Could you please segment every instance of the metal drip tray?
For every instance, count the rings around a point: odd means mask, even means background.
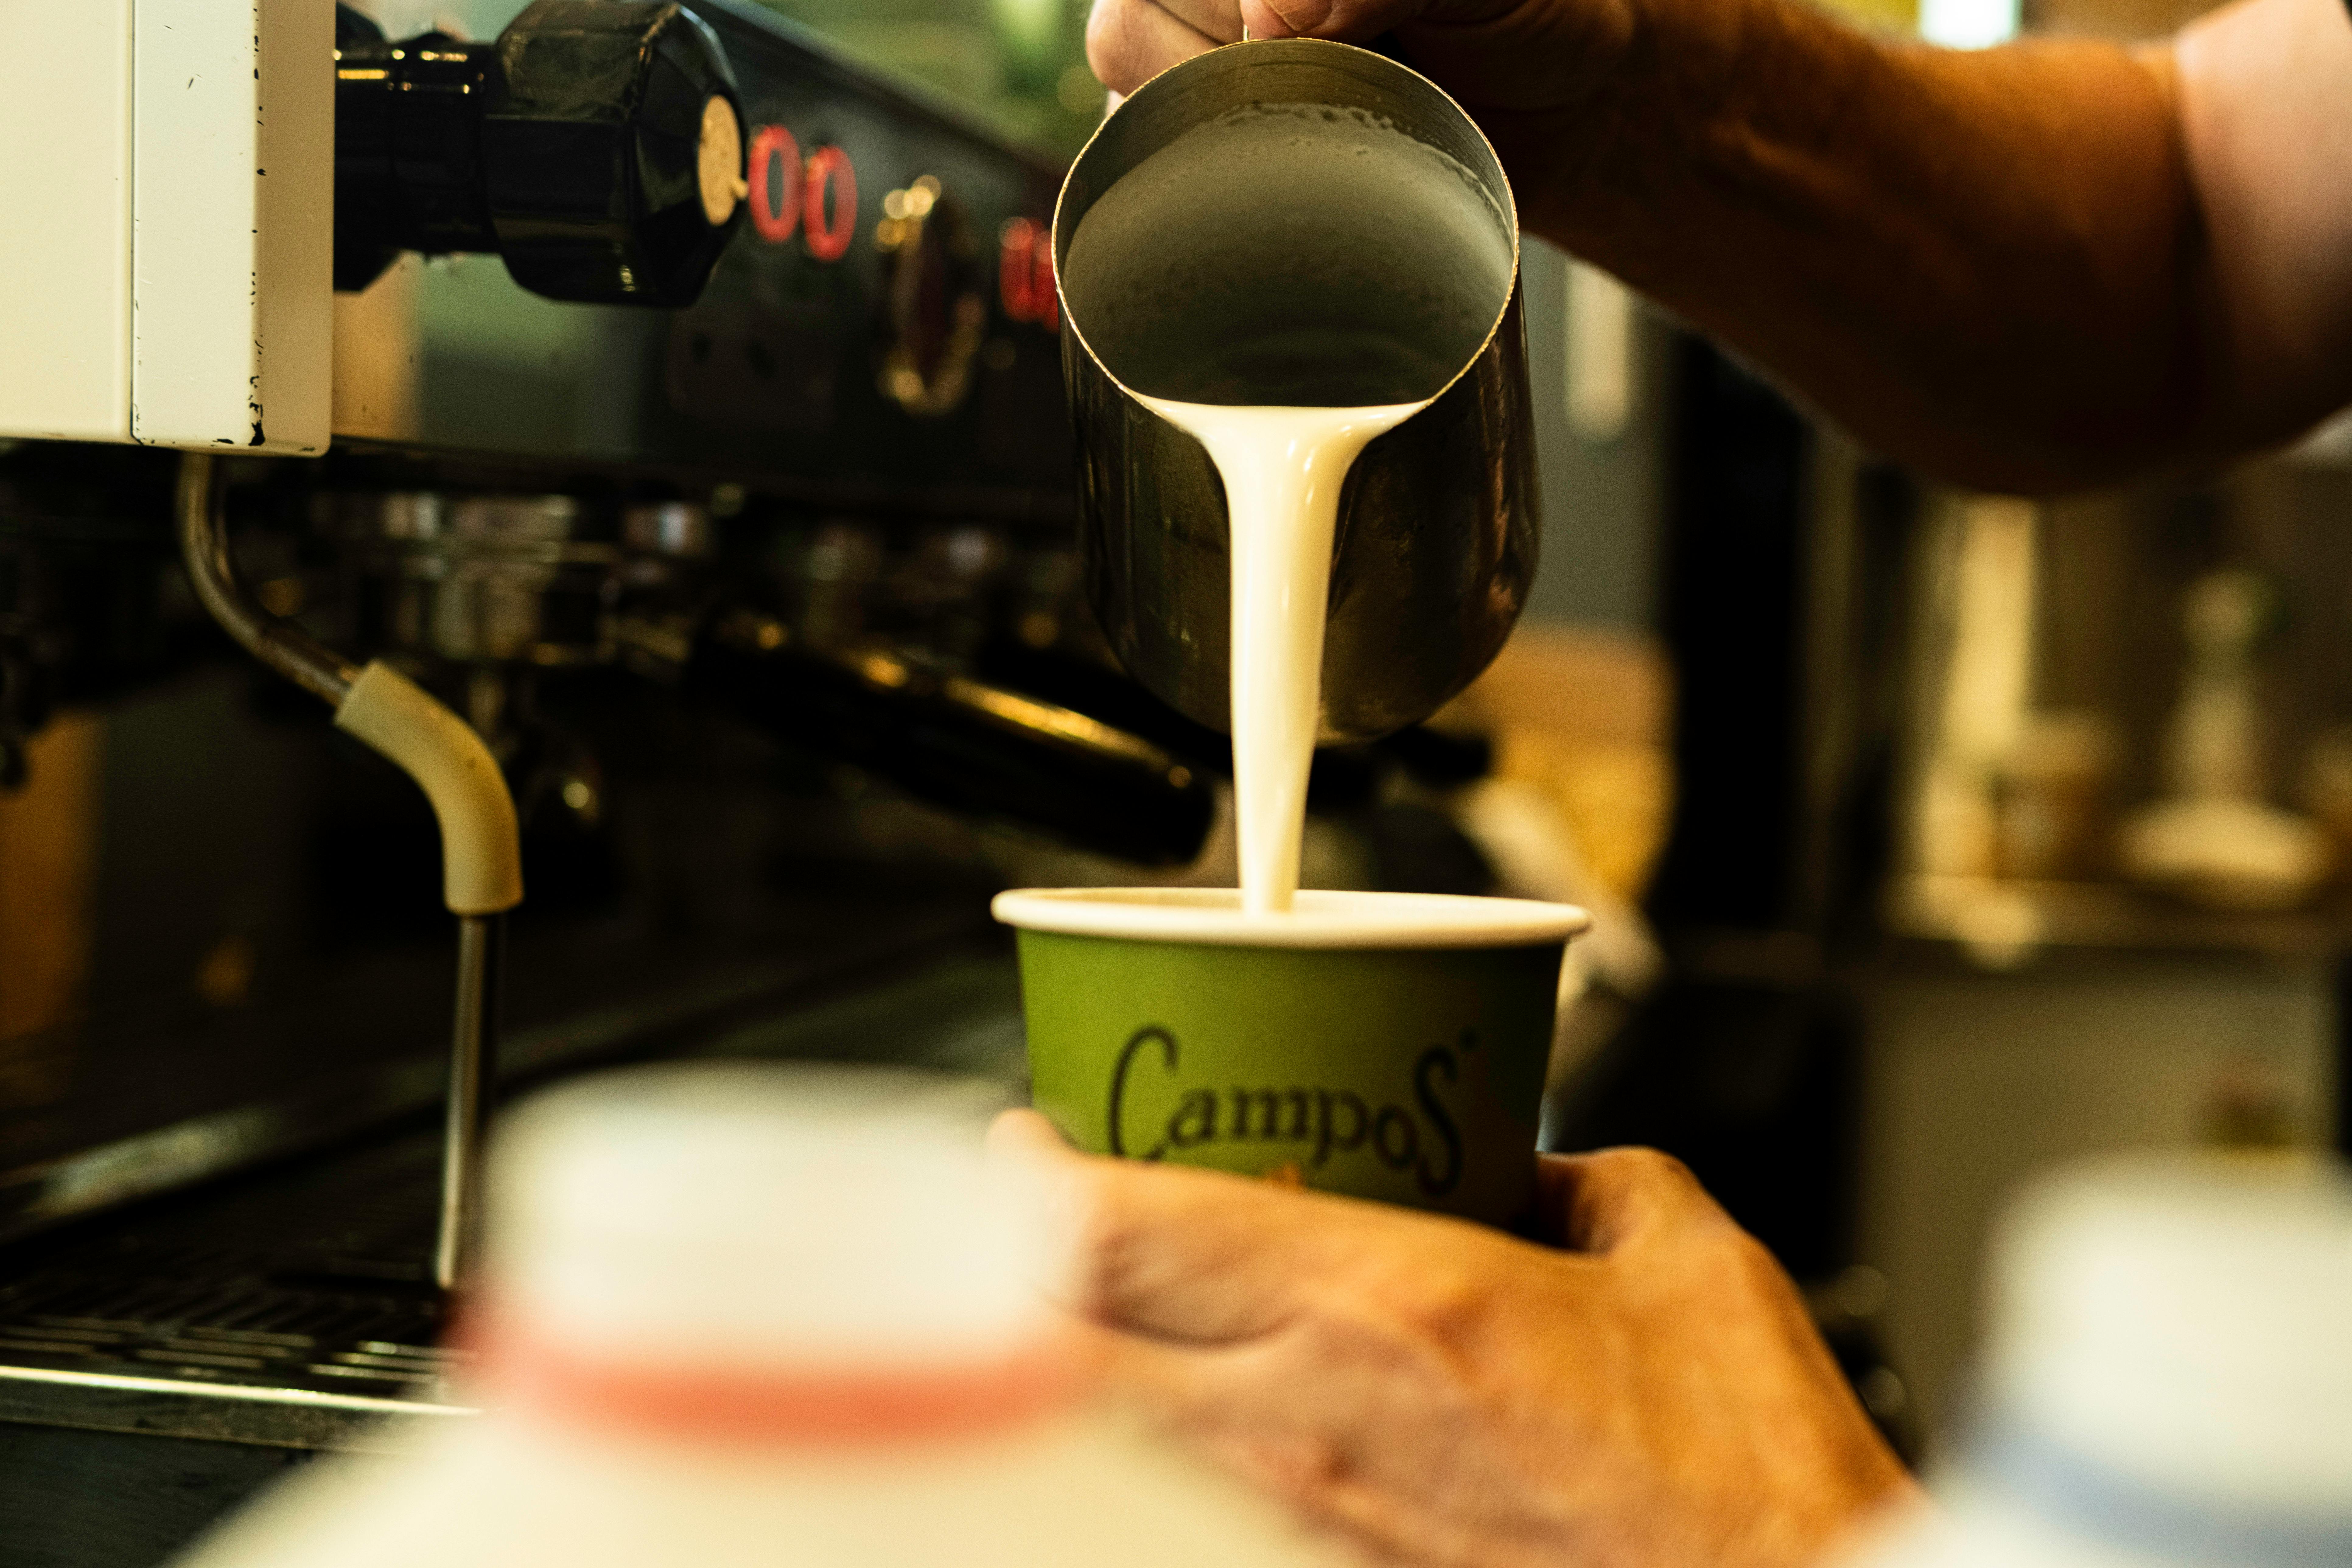
[[[421,1129],[183,1195],[46,1245],[0,1285],[0,1419],[303,1448],[366,1446],[368,1429],[388,1415],[458,1412],[447,1390],[455,1354],[439,1347],[445,1308],[424,1267],[438,1158],[436,1135]]]
[[[105,1383],[121,1390],[233,1398],[250,1389],[279,1395],[307,1394],[370,1414],[413,1405],[444,1405],[456,1353],[439,1347],[440,1303],[416,1293],[389,1294],[259,1283],[117,1279],[58,1269],[0,1292],[0,1381]],[[0,1391],[0,1407],[15,1403],[9,1393]]]
[[[441,1348],[446,1307],[427,1271],[439,1170],[438,1123],[423,1117],[379,1136],[169,1196],[0,1251],[0,1422],[303,1449],[369,1447],[388,1418],[470,1415],[449,1391],[460,1353]],[[771,1014],[730,1017],[661,1055],[905,1063],[1011,1082],[1022,1074],[1022,1038],[1013,967],[993,945],[913,961],[825,995],[801,995]]]

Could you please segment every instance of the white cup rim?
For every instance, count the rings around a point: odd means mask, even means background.
[[[1300,889],[1292,911],[1276,915],[1244,913],[1235,888],[1143,888],[1021,889],[999,893],[991,903],[995,920],[1024,930],[1129,940],[1296,949],[1440,949],[1496,948],[1561,942],[1589,929],[1590,912],[1575,906],[1525,900],[1439,894]]]

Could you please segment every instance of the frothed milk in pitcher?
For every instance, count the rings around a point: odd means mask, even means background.
[[[1231,710],[1244,909],[1256,914],[1287,911],[1297,886],[1307,780],[1318,726],[1321,666],[1336,529],[1348,470],[1367,444],[1429,405],[1480,348],[1511,288],[1515,261],[1507,222],[1466,168],[1362,110],[1261,103],[1189,130],[1125,174],[1085,216],[1070,243],[1064,284],[1091,341],[1118,345],[1111,368],[1146,405],[1202,443],[1223,479],[1229,515]]]

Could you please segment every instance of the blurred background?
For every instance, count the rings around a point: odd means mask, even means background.
[[[1523,625],[1490,674],[1423,731],[1318,763],[1310,882],[1571,897],[1602,917],[1572,964],[1546,1120],[1552,1147],[1652,1142],[1679,1153],[1797,1275],[1874,1415],[1915,1451],[1962,1401],[1986,1226],[2005,1193],[2062,1156],[2141,1146],[2343,1146],[2352,858],[2352,424],[2226,473],[2047,504],[1948,490],[1876,458],[1604,276],[1530,241],[1523,278],[1544,496],[1543,565]],[[238,471],[247,570],[273,607],[411,658],[495,740],[524,801],[533,900],[517,916],[514,1073],[645,1049],[923,1060],[1018,1080],[1018,1002],[983,900],[1008,884],[1230,879],[1230,833],[1153,859],[1151,844],[1006,824],[872,740],[904,678],[1000,681],[1191,746],[1114,679],[1078,591],[1052,345],[1034,321],[977,351],[1009,392],[973,406],[1008,461],[982,501],[940,485],[910,505],[660,476],[582,481],[576,507],[498,511],[496,559],[434,542],[391,495],[509,485],[496,469],[326,467],[333,495],[288,494],[283,468]],[[350,1130],[429,1099],[446,979],[423,808],[298,700],[246,667],[195,616],[160,527],[170,475],[130,453],[105,486],[52,477],[31,443],[0,467],[0,1241]],[[504,420],[524,444],[587,451],[630,416],[608,390],[629,363],[677,401],[709,345],[521,295],[488,258],[403,266],[340,308],[363,344],[414,331],[426,349],[338,394],[338,431],[416,422],[436,441]],[[770,9],[921,112],[1016,148],[1004,212],[1035,213],[1103,110],[1075,0],[771,0]],[[793,711],[759,731],[677,707],[643,680],[619,612],[710,573],[758,585],[775,646],[892,650],[839,712]],[[2150,0],[1855,0],[1864,24],[1976,47],[2026,32],[2154,38],[2197,10]],[[530,636],[486,654],[430,608],[464,571],[525,584]],[[383,29],[495,37],[520,0],[381,0]],[[344,1184],[299,1212],[338,1216],[303,1279],[347,1279],[378,1215]],[[745,351],[763,377],[811,350],[804,301],[761,300]],[[264,1095],[293,1061],[342,1072],[292,1111]],[[0,1353],[58,1357],[67,1329],[9,1339],[10,1287],[0,1279]],[[335,1375],[428,1378],[431,1367],[359,1349]],[[999,228],[972,225],[992,280]],[[294,1211],[254,1198],[249,1228]]]

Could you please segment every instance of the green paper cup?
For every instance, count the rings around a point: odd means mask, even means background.
[[[1245,916],[1234,889],[1082,889],[1003,892],[992,906],[996,919],[1016,927],[1034,1102],[1076,1146],[1097,1152],[1207,1166],[1517,1227],[1532,1203],[1535,1144],[1565,941],[1590,924],[1582,909],[1526,900],[1302,889],[1289,915]]]

